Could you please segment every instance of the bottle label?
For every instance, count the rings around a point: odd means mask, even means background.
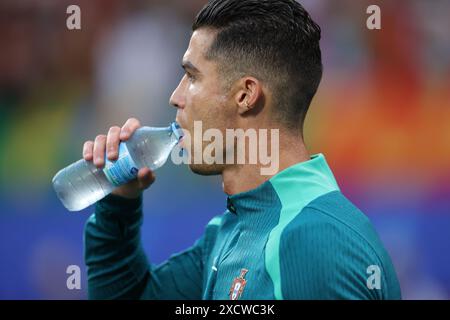
[[[128,182],[136,178],[138,172],[138,168],[133,160],[130,155],[126,144],[122,142],[119,146],[119,156],[117,160],[111,161],[106,158],[105,162],[106,162],[105,166],[103,170],[107,178],[110,182],[116,186],[119,186]]]

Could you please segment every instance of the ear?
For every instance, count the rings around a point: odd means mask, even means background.
[[[238,85],[238,89],[234,97],[235,98],[235,102],[238,108],[238,113],[241,115],[255,108],[261,100],[263,96],[262,84],[259,80],[253,77],[245,77],[240,80]]]

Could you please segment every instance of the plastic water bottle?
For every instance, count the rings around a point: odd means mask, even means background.
[[[143,127],[137,129],[128,141],[120,143],[118,160],[110,161],[105,157],[105,167],[100,169],[95,166],[92,161],[86,161],[82,159],[59,171],[54,177],[52,181],[54,189],[58,197],[66,208],[71,211],[78,211],[87,207],[100,200],[110,193],[117,187],[130,181],[136,178],[138,170],[143,167],[147,167],[154,170],[162,166],[167,160],[172,150],[180,140],[183,134],[179,125],[174,121],[170,126],[165,128]]]

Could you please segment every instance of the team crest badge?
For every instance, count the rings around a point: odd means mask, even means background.
[[[239,277],[235,278],[230,289],[229,295],[231,300],[238,300],[242,294],[243,291],[247,282],[246,278],[245,280],[244,278],[246,274],[249,271],[246,269],[241,269],[241,273],[240,273]]]

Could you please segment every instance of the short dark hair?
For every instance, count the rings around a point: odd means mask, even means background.
[[[240,76],[251,75],[266,83],[273,91],[278,110],[273,113],[276,119],[291,127],[296,128],[302,125],[312,99],[316,92],[322,76],[321,53],[319,43],[321,35],[320,27],[314,22],[306,10],[297,2],[293,0],[210,0],[199,12],[192,27],[193,31],[202,28],[211,28],[218,31],[215,39],[208,51],[206,58],[212,60],[217,60],[224,76],[231,80],[237,80]]]

